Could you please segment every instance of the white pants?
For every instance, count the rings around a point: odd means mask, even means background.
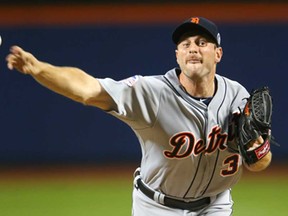
[[[134,188],[133,193],[132,216],[228,216],[232,215],[232,210],[233,202],[231,198],[231,193],[230,189],[227,190],[218,195],[215,200],[211,202],[211,204],[203,209],[196,212],[192,212],[188,210],[177,209],[164,206],[152,200],[142,193],[141,191]]]

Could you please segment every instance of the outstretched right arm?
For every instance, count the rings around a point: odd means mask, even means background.
[[[6,58],[8,68],[11,70],[15,69],[21,73],[30,75],[37,81],[42,85],[48,88],[53,91],[69,98],[75,101],[88,105],[95,106],[101,109],[106,110],[111,110],[115,107],[115,103],[108,93],[104,90],[97,79],[84,72],[84,71],[78,68],[72,67],[63,67],[55,66],[45,62],[40,61],[34,57],[31,53],[25,51],[21,48],[17,46],[13,46],[10,50],[10,54]]]

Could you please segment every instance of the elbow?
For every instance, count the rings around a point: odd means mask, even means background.
[[[64,95],[74,101],[82,104],[83,105],[91,105],[91,99],[90,97],[86,97],[82,95],[78,95],[72,94],[74,95]]]
[[[91,97],[87,96],[88,97],[82,97],[79,102],[83,104],[85,106],[92,106],[96,107],[101,108],[101,102],[96,98],[92,96]]]
[[[94,102],[93,98],[89,97],[83,97],[78,101],[81,103],[85,106],[93,106],[93,100]]]

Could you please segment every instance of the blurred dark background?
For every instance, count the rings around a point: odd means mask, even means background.
[[[141,156],[140,148],[135,136],[127,126],[113,117],[95,108],[82,105],[49,91],[38,84],[32,78],[7,69],[5,59],[11,45],[16,44],[33,53],[41,60],[57,65],[66,65],[79,67],[95,77],[109,77],[118,80],[137,74],[146,75],[163,74],[168,70],[176,66],[174,51],[175,47],[171,41],[171,33],[178,22],[185,20],[191,16],[206,16],[217,23],[221,33],[224,52],[223,59],[218,68],[218,73],[241,82],[248,90],[265,85],[269,86],[274,99],[273,134],[282,147],[272,147],[275,162],[287,163],[288,149],[286,138],[288,117],[286,110],[288,106],[286,73],[288,72],[287,56],[288,44],[288,4],[284,1],[213,1],[176,1],[136,1],[129,0],[91,1],[51,1],[8,1],[2,0],[0,4],[0,32],[3,42],[0,51],[0,166],[17,165],[86,164],[114,164],[139,163]]]

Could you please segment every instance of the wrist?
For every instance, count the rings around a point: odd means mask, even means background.
[[[40,75],[44,72],[50,70],[48,69],[52,67],[53,66],[45,62],[40,62],[42,61],[35,60],[34,65],[33,63],[33,68],[29,74],[34,77],[36,77]]]
[[[258,161],[252,164],[249,164],[245,163],[246,168],[250,171],[257,172],[259,172],[267,168],[270,164],[272,159],[272,154],[270,150],[265,156]]]

